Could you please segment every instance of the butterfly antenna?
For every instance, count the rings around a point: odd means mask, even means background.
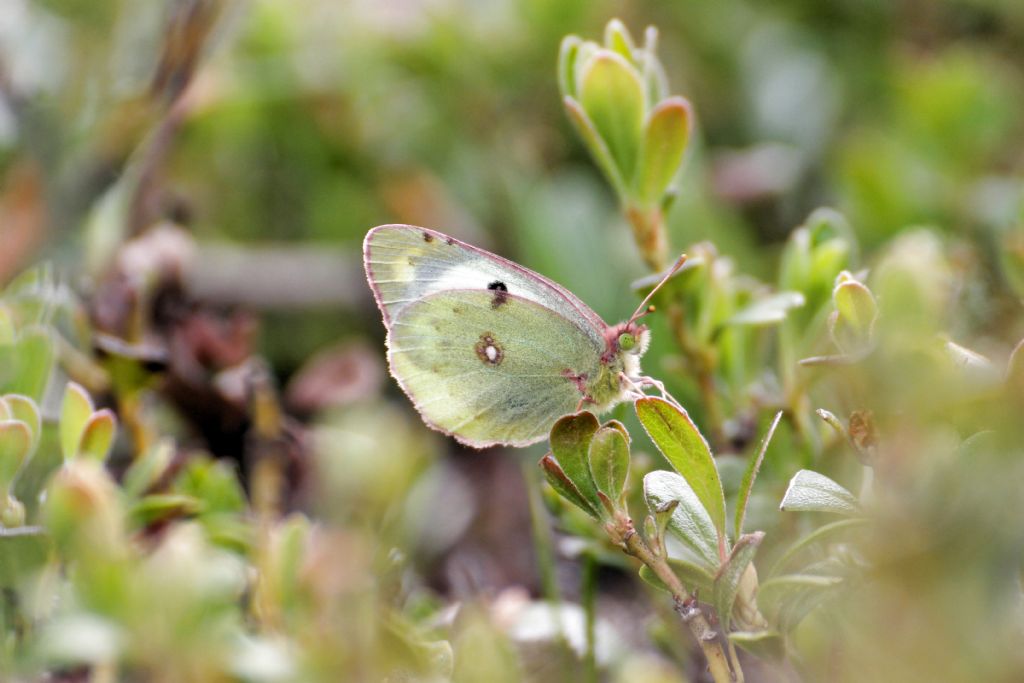
[[[687,256],[684,252],[677,260],[674,264],[648,294],[644,299],[630,318],[627,324],[631,324],[638,318],[651,312],[653,308],[648,308],[649,302],[662,286],[676,273],[680,270],[687,260]]]

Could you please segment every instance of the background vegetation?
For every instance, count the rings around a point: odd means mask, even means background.
[[[607,21],[617,15],[638,39],[654,23],[669,92],[689,99],[695,119],[675,197],[663,215],[671,249],[695,257],[658,315],[644,369],[664,382],[710,440],[728,509],[747,511],[730,540],[757,529],[758,621],[739,656],[748,680],[1021,680],[1020,571],[1024,539],[1021,440],[1024,317],[1024,156],[1024,5],[1014,0],[607,2],[602,0],[250,1],[7,0],[0,19],[0,473],[9,498],[2,513],[0,678],[20,680],[535,680],[689,681],[707,679],[706,662],[664,593],[637,578],[637,567],[596,524],[541,483],[537,450],[471,453],[427,430],[385,372],[381,323],[363,276],[358,247],[368,227],[391,221],[431,226],[514,259],[566,285],[610,322],[626,317],[638,300],[631,282],[651,273],[615,194],[566,115],[556,67],[564,35],[601,41]],[[615,412],[633,436],[627,505],[642,525],[643,474],[667,467],[628,405]],[[820,472],[843,486],[809,504],[787,496],[799,471]],[[784,412],[744,509],[744,472],[778,410]]]

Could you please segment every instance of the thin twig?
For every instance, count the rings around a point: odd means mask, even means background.
[[[719,452],[725,444],[724,415],[715,383],[713,363],[708,353],[697,347],[689,337],[683,313],[683,303],[677,299],[668,307],[668,321],[677,345],[683,355],[687,365],[695,374],[704,410],[707,416],[710,439],[713,452]]]
[[[581,580],[581,600],[585,618],[586,651],[585,658],[585,671],[584,680],[588,683],[597,683],[598,679],[596,653],[596,605],[597,583],[597,562],[591,553],[585,553],[583,557],[583,570]]]
[[[671,592],[675,610],[691,632],[701,648],[708,663],[708,667],[715,683],[734,683],[742,678],[742,673],[733,674],[717,633],[711,626],[701,610],[696,598],[686,590],[663,556],[652,552],[645,541],[633,528],[632,521],[627,518],[619,521],[618,528],[609,530],[617,539],[626,553],[636,558],[649,567]]]
[[[703,405],[708,417],[711,446],[717,453],[725,444],[724,416],[715,385],[713,357],[704,349],[698,347],[690,340],[686,330],[681,297],[677,297],[671,304],[668,311],[669,323],[678,346],[690,368],[695,374]],[[660,209],[642,209],[625,205],[623,210],[633,229],[634,238],[641,255],[653,272],[657,273],[664,269],[668,244],[664,212]]]
[[[688,593],[664,559],[653,555],[635,532],[626,542],[626,552],[647,564],[671,591],[675,610],[688,627],[704,653],[712,676],[716,683],[734,683],[735,679],[717,636],[702,612],[695,597]]]

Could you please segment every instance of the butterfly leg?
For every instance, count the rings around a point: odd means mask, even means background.
[[[662,398],[676,407],[682,409],[682,407],[678,402],[666,389],[663,382],[648,376],[643,376],[636,378],[640,387],[645,387],[649,386],[655,388],[660,393]]]
[[[637,382],[624,373],[620,373],[619,376],[620,382],[626,389],[626,395],[632,400],[636,400],[645,396],[641,386],[637,384]]]

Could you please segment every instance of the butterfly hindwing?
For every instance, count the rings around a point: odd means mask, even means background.
[[[491,290],[444,290],[417,298],[398,309],[388,328],[389,358],[392,372],[428,424],[478,448],[501,443],[519,446],[542,440],[558,417],[574,411],[582,395],[573,377],[598,372],[602,349],[586,331],[565,316],[525,297],[506,293],[497,300]]]

